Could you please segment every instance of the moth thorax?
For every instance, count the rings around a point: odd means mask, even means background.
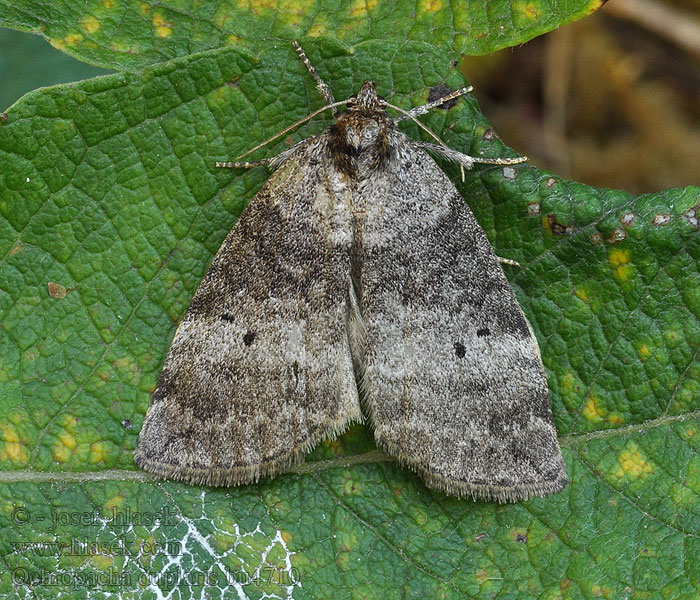
[[[388,159],[391,153],[391,149],[388,141],[393,124],[383,112],[376,112],[368,113],[361,109],[353,107],[341,116],[330,131],[330,147],[335,164],[341,171],[359,178],[369,176],[371,172],[386,165]]]
[[[376,143],[379,136],[380,126],[374,119],[370,118],[353,119],[342,131],[344,135],[344,145],[352,149],[353,154],[359,154],[372,148]]]

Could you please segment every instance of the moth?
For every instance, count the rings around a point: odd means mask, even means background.
[[[509,166],[525,159],[471,157],[440,144],[412,140],[397,128],[399,121],[416,117],[472,90],[465,87],[436,101],[406,112],[380,98],[373,81],[366,81],[356,95],[337,103],[298,44],[294,45],[336,119],[328,130],[303,140],[273,158],[258,161],[217,163],[221,168],[266,165],[274,171],[224,241],[202,281],[174,337],[146,415],[134,459],[139,466],[159,476],[197,484],[222,486],[248,483],[275,476],[300,460],[317,442],[340,434],[352,423],[370,420],[377,446],[420,475],[427,486],[451,495],[514,502],[559,491],[568,482],[553,422],[546,377],[535,336],[515,298],[492,247],[463,198],[430,154],[452,161],[469,170],[475,162]]]

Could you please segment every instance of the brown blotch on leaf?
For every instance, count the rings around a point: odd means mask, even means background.
[[[443,83],[442,83],[430,88],[428,96],[428,102],[434,102],[452,93],[455,90],[452,90]],[[445,102],[436,108],[443,110],[448,110],[457,105],[459,99],[455,98]]]
[[[71,288],[67,288],[57,283],[49,282],[47,288],[48,286],[48,292],[50,297],[56,299],[62,299],[66,297],[71,290]]]
[[[700,210],[700,204],[687,210],[682,213],[685,218],[691,227],[696,229],[700,229],[700,220],[698,214]]]
[[[619,226],[615,228],[606,239],[606,243],[613,245],[622,241],[625,240],[627,235],[623,227]]]
[[[634,213],[630,212],[624,212],[620,217],[620,222],[625,226],[631,226],[636,220],[636,216]]]
[[[553,235],[560,236],[569,235],[573,230],[573,226],[569,225],[565,225],[559,222],[554,214],[548,214],[547,219],[550,229]]]
[[[541,208],[540,204],[537,202],[529,202],[527,205],[527,211],[529,216],[535,216],[539,214],[540,214]]]
[[[671,222],[671,218],[672,218],[670,214],[662,213],[658,213],[652,218],[651,223],[654,226],[664,226]]]

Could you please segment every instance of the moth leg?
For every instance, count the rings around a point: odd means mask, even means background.
[[[300,58],[307,68],[308,70],[315,80],[317,89],[326,102],[330,105],[336,104],[331,89],[322,79],[314,67],[297,41],[293,41],[293,45]],[[337,111],[335,107],[331,108],[333,117],[337,117]]]
[[[513,165],[528,161],[526,156],[511,158],[495,158],[473,157],[447,147],[427,142],[413,142],[413,147],[418,147],[446,159],[456,163],[470,170],[474,164]]]
[[[395,118],[393,122],[397,123],[408,118],[413,118],[427,113],[434,108],[438,107],[449,101],[462,96],[472,91],[473,87],[469,86],[467,87],[463,87],[437,100],[426,103],[426,104],[409,110],[406,115],[401,115]]]
[[[521,267],[520,263],[514,260],[505,258],[498,256],[497,257],[498,259],[501,264],[509,265],[510,266]]]

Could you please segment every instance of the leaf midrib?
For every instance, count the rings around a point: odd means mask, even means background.
[[[115,469],[99,471],[36,471],[32,469],[17,470],[0,472],[0,483],[35,482],[74,482],[124,480],[144,482],[159,482],[163,480],[141,471],[122,469]],[[674,423],[700,418],[700,409],[688,413],[651,419],[639,424],[634,424],[621,427],[578,434],[571,434],[559,437],[561,447],[572,448],[592,440],[625,436],[631,433],[639,433]],[[314,473],[334,468],[352,466],[358,464],[393,462],[393,458],[380,450],[376,449],[365,453],[342,456],[332,459],[301,463],[290,467],[284,472],[303,474]]]

